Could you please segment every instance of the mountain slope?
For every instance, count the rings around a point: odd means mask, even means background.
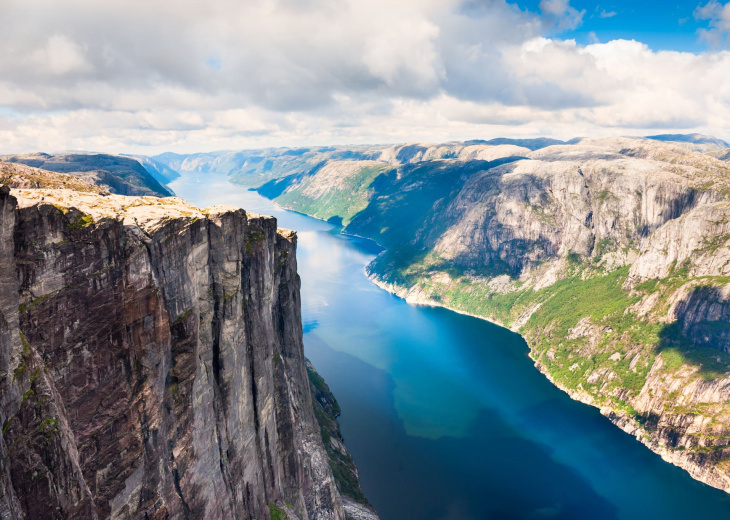
[[[496,163],[445,159],[389,166],[359,187],[331,171],[354,171],[359,167],[329,162],[312,173],[281,178],[275,200],[293,209],[333,220],[341,218],[347,232],[372,238],[388,248],[368,267],[374,281],[413,302],[442,305],[495,321],[520,332],[527,339],[537,366],[556,384],[576,398],[596,406],[615,423],[700,480],[730,491],[730,200],[730,166],[680,143],[630,138],[588,139],[529,151],[524,157],[505,157]]]
[[[149,157],[140,155],[122,154],[123,156],[132,158],[138,161],[150,175],[152,175],[158,182],[164,186],[170,182],[180,177],[180,174],[162,163],[154,160]]]
[[[151,196],[169,196],[174,194],[154,178],[137,160],[127,157],[103,154],[63,154],[51,155],[43,153],[25,154],[0,156],[0,161],[19,163],[49,171],[60,173],[64,173],[78,177],[90,183],[103,187],[113,193],[122,195]]]
[[[253,150],[227,151],[184,155],[169,153],[161,154],[151,159],[176,171],[203,173],[222,173],[230,176],[233,181],[253,188],[294,174],[305,175],[329,162],[336,161],[375,161],[393,166],[441,159],[482,160],[490,161],[509,156],[525,156],[535,149],[563,142],[551,139],[512,139],[500,138],[487,141],[436,143],[415,143],[395,145],[364,145],[298,148],[274,148]]]
[[[694,133],[696,134],[666,134],[650,136],[647,136],[648,139],[671,142],[680,142],[694,145],[694,150],[697,151],[709,152],[717,150],[725,150],[730,148],[730,144],[725,141],[712,136],[708,136]]]

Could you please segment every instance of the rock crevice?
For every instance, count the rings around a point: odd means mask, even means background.
[[[0,410],[3,431],[0,448],[0,517],[12,519],[73,518],[268,518],[272,507],[285,509],[290,518],[344,519],[345,514],[314,415],[303,353],[298,276],[296,272],[296,233],[277,229],[276,220],[232,208],[212,208],[203,212],[178,199],[108,196],[64,190],[15,190],[12,196],[4,186],[0,194]]]

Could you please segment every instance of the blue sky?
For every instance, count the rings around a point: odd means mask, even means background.
[[[644,42],[654,50],[672,50],[692,52],[703,52],[709,49],[707,42],[701,41],[697,31],[708,26],[707,20],[697,20],[694,15],[696,8],[708,2],[675,2],[615,0],[603,3],[598,3],[581,0],[571,0],[570,5],[578,11],[585,11],[581,24],[577,29],[558,32],[554,33],[564,38],[573,38],[578,42],[584,44],[593,43],[595,35],[601,43],[616,39],[632,39]],[[539,12],[540,0],[529,0],[517,4],[533,12]]]

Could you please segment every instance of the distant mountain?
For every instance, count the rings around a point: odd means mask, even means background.
[[[664,134],[651,136],[647,136],[646,138],[658,141],[671,142],[678,142],[692,144],[701,146],[701,148],[696,151],[709,151],[730,148],[730,144],[725,141],[713,136],[710,136],[695,133],[691,134]]]
[[[129,157],[135,159],[160,183],[164,185],[180,177],[179,173],[165,164],[157,161],[150,157],[142,155],[124,154],[120,154],[124,157]]]
[[[324,161],[334,159],[345,160],[366,160],[378,155],[386,147],[360,146],[347,147],[276,148],[231,151],[221,151],[183,155],[172,153],[165,153],[150,158],[178,172],[223,174],[232,176],[237,182],[251,186],[258,186],[271,180],[295,173],[305,173]]]
[[[113,193],[124,195],[135,195],[170,196],[174,193],[164,186],[135,159],[116,155],[87,153],[59,154],[34,153],[0,156],[0,161],[24,164],[28,166],[59,173],[65,173],[79,178],[107,189]]]
[[[718,151],[718,153],[712,155],[720,160],[725,161],[730,161],[730,150],[720,150],[722,151]]]
[[[315,171],[329,161],[373,161],[390,165],[403,165],[435,160],[492,161],[509,157],[523,157],[535,150],[564,142],[548,138],[532,139],[512,139],[501,138],[488,141],[478,141],[435,143],[411,143],[391,145],[362,145],[294,148],[277,148],[186,154],[165,153],[150,158],[154,161],[178,172],[212,173],[229,175],[235,183],[255,187],[292,175],[303,175]]]
[[[527,148],[533,151],[550,146],[567,144],[565,141],[549,138],[530,138],[524,139],[502,138],[495,138],[488,140],[475,140],[467,141],[463,144],[470,145],[476,144],[499,145],[512,145]]]

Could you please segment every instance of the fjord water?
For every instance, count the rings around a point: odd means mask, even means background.
[[[363,490],[383,520],[480,519],[678,519],[689,520],[730,518],[730,495],[693,480],[684,471],[669,464],[611,424],[593,408],[574,401],[549,383],[533,366],[521,336],[481,320],[437,308],[412,306],[373,285],[365,276],[364,267],[380,250],[373,242],[340,234],[336,226],[281,209],[256,193],[229,183],[225,176],[187,174],[169,185],[178,195],[200,206],[227,204],[278,217],[279,226],[298,230],[298,269],[301,277],[305,352],[332,389],[342,408],[340,423],[345,440],[359,468]]]

